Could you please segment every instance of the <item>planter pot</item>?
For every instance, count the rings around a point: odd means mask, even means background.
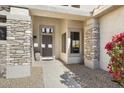
[[[40,53],[35,53],[35,59],[36,61],[40,61],[41,59],[40,60],[40,56],[41,58]]]

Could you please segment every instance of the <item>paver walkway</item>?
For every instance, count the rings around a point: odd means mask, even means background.
[[[43,61],[41,62],[43,70],[44,87],[49,88],[64,88],[73,87],[78,88],[82,86],[76,82],[73,78],[73,73],[71,73],[69,69],[64,66],[60,61],[56,60],[51,60],[53,61]]]

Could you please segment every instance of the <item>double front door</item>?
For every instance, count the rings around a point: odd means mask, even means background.
[[[41,53],[42,57],[52,57],[53,55],[53,47],[52,40],[53,42],[52,37],[52,35],[42,35],[41,39],[42,38],[41,42],[42,40],[41,45]]]

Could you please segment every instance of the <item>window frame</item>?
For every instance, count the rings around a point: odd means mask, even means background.
[[[69,34],[68,35],[70,39],[69,44],[69,56],[74,57],[78,57],[78,56],[82,55],[83,48],[82,50],[83,46],[81,45],[83,44],[82,40],[83,42],[82,38],[83,40],[83,34],[82,36],[83,32],[82,33],[83,29],[81,28],[68,28],[69,30]],[[71,32],[79,32],[80,38],[79,37],[80,41],[80,52],[78,53],[71,53]]]
[[[71,5],[71,7],[76,8],[80,8],[80,5]]]
[[[0,15],[0,23],[6,23],[7,19],[5,15]]]
[[[41,30],[42,33],[46,34],[50,34],[54,33],[54,31],[53,27],[42,27]],[[44,30],[44,31],[43,32],[43,30]],[[50,31],[47,31],[48,30]]]
[[[3,28],[6,31],[4,32],[4,38],[3,39],[1,38],[1,34],[0,34],[0,41],[6,41],[7,40],[7,25],[6,22],[7,22],[7,18],[6,18],[6,15],[0,15],[0,28]],[[1,33],[1,32],[0,32]]]
[[[70,44],[70,53],[73,54],[79,54],[80,53],[80,32],[70,32],[70,41],[71,39]],[[77,49],[78,49],[77,52],[73,50],[76,49],[76,44],[77,40],[78,41],[79,46],[78,44],[79,47]],[[74,42],[75,49],[73,46],[73,40]],[[77,33],[78,37],[76,36],[74,36],[75,34],[76,35]],[[73,35],[73,37],[71,36]],[[75,38],[77,37],[77,39]]]
[[[0,34],[0,41],[4,40],[3,41],[7,40],[7,27],[5,26],[0,26],[0,29],[3,28],[5,29],[4,36],[4,37],[5,38],[1,39],[1,31]]]

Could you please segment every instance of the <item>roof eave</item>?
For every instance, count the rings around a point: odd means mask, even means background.
[[[100,17],[118,8],[122,6],[120,5],[107,5],[103,6],[99,8],[94,10],[92,16],[95,17]]]

